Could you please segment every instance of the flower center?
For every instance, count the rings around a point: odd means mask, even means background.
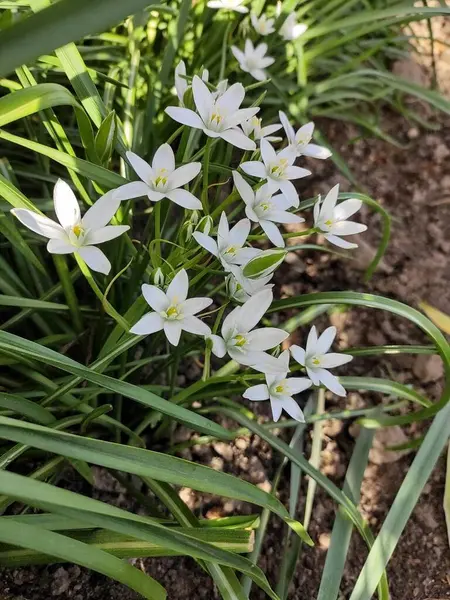
[[[77,238],[84,233],[84,231],[81,225],[82,224],[77,224],[72,227],[72,231],[75,235]]]
[[[315,356],[313,356],[310,361],[312,365],[316,367],[319,366],[321,362],[319,357]]]
[[[155,180],[154,181],[155,186],[160,188],[166,186],[167,184],[167,178],[168,180],[167,174],[168,172],[166,168],[163,168],[159,169],[158,174]]]
[[[247,339],[242,335],[241,334],[237,334],[233,339],[235,347],[241,348],[247,343]]]
[[[237,248],[234,246],[230,246],[225,250],[224,254],[227,254],[233,257],[235,256],[237,252]]]
[[[289,163],[288,159],[284,158],[280,158],[277,164],[272,165],[270,169],[270,173],[273,177],[278,178],[282,178],[284,175],[285,171],[289,164]]]
[[[287,382],[285,378],[284,380],[274,383],[270,391],[274,394],[279,394],[277,395],[284,394],[289,394],[289,390]]]
[[[212,113],[210,120],[210,126],[214,131],[214,129],[218,129],[223,125],[224,117],[225,116],[221,115],[216,109],[216,111]]]
[[[183,318],[183,316],[179,309],[177,305],[171,305],[166,311],[161,313],[161,317],[162,316],[168,320],[179,320]]]

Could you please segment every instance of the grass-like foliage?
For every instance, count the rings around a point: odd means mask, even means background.
[[[0,245],[0,440],[0,566],[71,562],[96,570],[127,585],[148,599],[165,599],[164,587],[123,558],[191,555],[211,576],[224,600],[244,600],[256,584],[273,600],[286,599],[300,551],[315,543],[308,534],[315,489],[322,486],[339,507],[318,598],[336,600],[352,532],[362,537],[370,551],[350,600],[369,600],[377,589],[381,600],[390,598],[385,568],[426,481],[446,443],[450,425],[450,347],[439,329],[425,315],[397,301],[362,293],[330,292],[280,299],[276,272],[289,252],[307,251],[308,246],[289,245],[289,239],[321,232],[324,252],[358,252],[352,236],[366,231],[357,214],[363,203],[382,216],[380,247],[366,275],[371,276],[389,243],[390,217],[376,202],[362,193],[340,194],[337,185],[323,198],[300,200],[294,182],[310,175],[302,157],[335,161],[348,174],[348,170],[311,121],[316,116],[346,120],[385,138],[376,118],[382,102],[420,122],[404,98],[411,94],[448,113],[450,106],[442,97],[391,75],[390,62],[408,51],[407,22],[450,12],[448,8],[417,7],[411,2],[354,1],[342,0],[244,4],[239,0],[165,3],[92,1],[0,1]],[[358,509],[360,487],[375,429],[419,421],[435,417],[376,539]],[[417,325],[429,339],[429,345],[362,348],[332,352],[336,329],[310,327],[304,347],[290,344],[288,335],[336,307],[354,305],[391,312]],[[269,493],[234,476],[178,458],[172,435],[179,423],[197,434],[187,445],[258,434],[283,458]],[[395,381],[365,377],[337,377],[335,369],[360,356],[399,353],[439,353],[445,365],[447,384],[441,398],[430,399]],[[342,491],[319,471],[322,419],[359,419],[361,428]],[[125,485],[146,516],[137,515],[57,486],[58,474],[69,464],[91,485],[91,465],[100,465]],[[244,501],[262,509],[260,514],[212,520],[198,518],[177,495],[179,486]],[[286,525],[279,580],[270,583],[257,563],[269,518],[281,518]],[[347,389],[377,391],[389,397],[382,406],[326,413],[324,389],[345,398]],[[289,508],[278,501],[276,489],[287,462],[291,467]],[[273,419],[261,424],[249,408],[253,402],[269,402]],[[199,375],[180,387],[179,376],[190,363],[202,366]],[[302,478],[310,476],[304,515],[296,509]],[[303,455],[303,435],[308,425],[314,426],[311,456]],[[272,430],[293,430],[290,444]],[[137,490],[128,473],[140,479],[142,486]]]

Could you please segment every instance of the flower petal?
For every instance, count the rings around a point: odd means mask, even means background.
[[[232,128],[224,131],[220,133],[219,137],[220,137],[227,142],[236,147],[245,150],[256,150],[256,143],[246,136],[242,131],[237,128]]]
[[[267,219],[279,223],[300,223],[305,221],[305,219],[296,214],[281,210],[273,210],[267,212]]]
[[[171,174],[175,169],[175,157],[172,149],[168,143],[164,143],[157,149],[153,157],[152,164],[152,169],[154,173],[162,169],[166,169]]]
[[[168,179],[168,189],[172,190],[184,186],[198,175],[201,169],[201,163],[197,162],[193,162],[182,166],[174,170],[171,174]]]
[[[201,210],[202,206],[201,202],[190,192],[184,189],[175,189],[171,191],[166,193],[166,197],[175,203],[184,208],[191,210]]]
[[[186,108],[169,106],[165,110],[166,114],[176,121],[187,126],[199,129],[203,129],[204,125],[203,121],[197,113],[192,110]]]
[[[249,331],[254,328],[267,311],[273,300],[273,292],[270,290],[264,290],[257,293],[244,304],[239,310],[236,321],[238,328],[242,331]]]
[[[306,355],[305,350],[301,347],[297,345],[293,345],[290,347],[290,351],[292,356],[296,362],[303,366],[305,366]]]
[[[47,251],[52,254],[69,254],[74,252],[78,249],[67,241],[62,239],[51,238],[47,243]]]
[[[292,180],[293,179],[297,179],[305,177],[311,175],[311,171],[308,170],[297,166],[289,166],[285,171],[285,175],[288,179]]]
[[[183,314],[187,316],[194,315],[208,307],[212,304],[213,300],[210,298],[205,298],[201,297],[199,298],[191,298],[186,300],[181,304],[180,308]]]
[[[305,377],[292,377],[287,380],[288,386],[291,393],[294,394],[300,393],[305,390],[311,387],[312,383],[311,380]]]
[[[265,220],[260,220],[260,224],[262,228],[271,242],[278,247],[285,247],[285,242],[278,228],[273,222]]]
[[[352,235],[363,232],[367,230],[367,226],[363,224],[351,221],[340,221],[333,224],[330,230],[330,234],[341,236]]]
[[[84,241],[84,245],[93,245],[109,241],[118,237],[131,228],[128,226],[114,226],[110,225],[89,231]]]
[[[327,353],[321,357],[320,361],[321,367],[328,369],[328,368],[332,368],[340,366],[348,363],[354,358],[350,355],[339,353]]]
[[[263,162],[257,161],[244,161],[239,167],[246,173],[251,176],[263,179],[267,177],[266,167]]]
[[[282,192],[285,196],[287,200],[290,204],[290,206],[295,206],[293,207],[298,208],[299,204],[299,197],[295,188],[291,181],[287,180],[279,180],[279,186]]]
[[[195,74],[192,81],[192,88],[194,100],[197,110],[205,124],[209,123],[211,117],[211,113],[213,106],[213,98],[211,93],[205,83]]]
[[[195,316],[191,315],[187,315],[181,322],[182,329],[191,334],[198,335],[205,337],[211,335],[211,330],[209,326],[205,323]]]
[[[232,261],[229,262],[232,264],[239,265],[243,265],[253,258],[261,254],[261,250],[257,248],[243,247],[237,251]]]
[[[256,79],[258,81],[264,81],[266,78],[267,80],[267,75],[265,71],[261,69],[252,69],[251,68],[250,73],[254,79]]]
[[[46,217],[27,209],[17,208],[11,210],[11,213],[24,225],[30,230],[42,236],[53,239],[66,240],[67,236],[63,228],[56,222]]]
[[[313,325],[310,330],[308,336],[306,344],[306,352],[308,355],[317,353],[316,352],[316,347],[318,339],[316,327]]]
[[[352,243],[340,238],[337,236],[329,234],[327,234],[323,236],[331,243],[341,248],[346,249],[353,249],[358,247],[357,243]]]
[[[268,388],[266,384],[259,384],[249,388],[243,393],[243,397],[249,400],[254,401],[263,401],[269,399],[269,392]]]
[[[156,286],[147,284],[143,284],[141,288],[143,296],[150,307],[154,309],[158,313],[166,310],[170,305],[170,301],[166,295],[161,289]]]
[[[185,269],[181,269],[175,276],[172,280],[167,289],[166,294],[171,304],[180,304],[186,300],[189,288],[189,281],[187,273]]]
[[[248,343],[248,347],[250,351],[265,351],[273,348],[285,340],[289,336],[289,332],[277,328],[267,327],[261,329],[257,329],[250,332],[247,337]]]
[[[234,113],[238,110],[244,99],[245,95],[245,91],[244,86],[240,83],[235,83],[228,88],[220,97],[216,102],[216,106],[219,110],[219,112],[225,112],[226,114],[230,114]]]
[[[325,369],[317,369],[317,376],[319,377],[320,381],[324,386],[337,395],[343,397],[347,395],[345,388],[339,383],[338,378],[333,375]]]
[[[55,210],[59,223],[60,221],[61,226],[65,228],[70,227],[80,222],[81,215],[80,214],[80,209],[75,195],[69,185],[61,179],[60,178],[54,186],[53,195]]]
[[[216,257],[218,256],[218,249],[216,241],[212,238],[200,232],[194,232],[193,237],[197,242],[201,246]]]
[[[225,118],[225,122],[224,127],[226,129],[234,127],[241,124],[250,119],[254,116],[259,112],[259,107],[251,107],[248,108],[237,110],[230,114]]]
[[[105,254],[100,249],[95,246],[85,246],[78,249],[78,253],[88,266],[92,270],[108,275],[111,269],[111,265]]]
[[[261,156],[264,163],[266,167],[277,161],[277,156],[275,151],[272,145],[266,140],[262,138],[260,147],[261,151]]]
[[[241,220],[235,225],[232,228],[229,232],[228,241],[228,245],[233,246],[242,247],[244,244],[249,234],[251,226],[250,220],[245,218]]]
[[[314,353],[320,355],[326,354],[329,350],[336,336],[337,331],[335,326],[330,326],[319,336],[317,341],[315,347]]]
[[[339,191],[339,184],[336,184],[328,193],[325,198],[321,207],[320,216],[321,220],[326,221],[333,218],[333,211],[336,205],[338,197]]]
[[[180,321],[172,320],[174,321],[164,320],[163,328],[166,336],[168,340],[172,345],[177,346],[179,342],[182,330],[182,326]]]
[[[283,111],[279,111],[279,117],[286,134],[289,143],[291,144],[295,143],[295,131],[291,124],[290,123],[287,116]]]
[[[240,64],[244,62],[245,60],[245,56],[243,52],[235,46],[231,46],[231,50],[236,59]]]
[[[306,371],[308,376],[311,380],[314,386],[319,386],[320,384],[320,379],[317,373],[318,369],[312,369],[308,367],[306,367]]]
[[[271,395],[270,398],[271,407],[272,411],[272,417],[274,422],[278,422],[279,419],[282,413],[283,406],[283,402],[281,398],[276,396]]]
[[[114,190],[115,194],[115,199],[120,201],[125,200],[132,199],[140,197],[147,195],[150,189],[146,183],[142,181],[136,181],[125,184]]]
[[[98,229],[103,227],[108,224],[119,208],[121,199],[117,197],[116,190],[111,190],[98,199],[86,212],[81,220],[83,226],[87,229]]]
[[[138,335],[148,335],[159,331],[163,329],[164,320],[162,318],[157,312],[151,312],[146,314],[130,329],[130,333]]]
[[[210,335],[208,339],[212,340],[212,352],[215,356],[219,358],[223,358],[225,356],[226,352],[226,346],[224,341],[220,336],[216,335],[212,334],[214,335]]]
[[[333,154],[328,148],[324,147],[314,144],[307,144],[307,145],[298,149],[301,155],[314,158],[323,160],[328,158]]]
[[[299,422],[306,422],[302,411],[300,407],[297,403],[292,397],[287,395],[282,395],[284,396],[279,397],[281,401],[282,407],[291,417]]]
[[[143,182],[148,183],[154,178],[154,174],[152,169],[150,165],[143,159],[133,152],[127,150],[126,157],[133,169]]]
[[[342,221],[347,219],[361,209],[362,205],[362,201],[355,198],[352,198],[344,201],[335,207],[334,212],[334,218],[339,221]]]
[[[247,205],[252,206],[255,200],[255,193],[252,189],[250,185],[244,179],[241,174],[236,171],[233,171],[233,176],[234,184],[242,199]]]

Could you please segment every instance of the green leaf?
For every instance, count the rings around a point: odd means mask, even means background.
[[[0,174],[0,196],[2,197],[10,204],[15,208],[24,208],[32,211],[39,212],[32,202],[27,199],[11,182]]]
[[[370,600],[380,579],[381,575],[393,553],[401,535],[427,481],[430,476],[441,453],[448,442],[450,434],[450,402],[435,417],[412,464],[409,469],[391,508],[386,518],[361,572],[349,600]]]
[[[106,0],[76,0],[62,0],[55,4],[23,20],[3,31],[0,42],[0,75],[4,76],[12,72],[16,67],[33,61],[43,54],[50,54],[54,49],[81,38],[89,34],[103,31],[116,24],[127,16],[154,3],[150,0],[129,0],[125,3]]]
[[[111,111],[102,123],[95,138],[95,150],[102,164],[107,164],[109,161],[116,141],[117,135],[116,116],[114,111]]]
[[[46,274],[46,270],[32,250],[28,245],[13,221],[10,220],[5,214],[0,212],[0,233],[5,236],[14,248],[16,250],[22,254],[27,261],[42,273]],[[1,187],[1,180],[0,182],[0,189]]]
[[[6,95],[0,98],[0,127],[30,115],[48,108],[63,105],[70,105],[77,108],[81,108],[81,106],[71,93],[61,85],[53,83],[46,83],[28,87],[23,89]]]
[[[69,537],[31,525],[3,519],[0,533],[0,540],[5,543],[18,545],[51,556],[56,556],[64,561],[75,563],[101,573],[126,585],[150,600],[163,600],[167,597],[164,588],[156,581],[128,563],[117,558],[99,549]]]
[[[173,418],[196,430],[225,439],[229,438],[230,434],[221,426],[200,415],[165,400],[153,393],[131,384],[93,371],[77,362],[57,352],[33,342],[0,330],[0,347],[7,351],[19,352],[19,355],[32,357],[40,362],[56,367],[87,380],[126,398],[131,398],[141,403]]]
[[[26,417],[38,423],[46,425],[53,423],[56,419],[48,410],[35,403],[20,396],[6,393],[4,392],[0,392],[0,407],[4,409],[13,411]]]

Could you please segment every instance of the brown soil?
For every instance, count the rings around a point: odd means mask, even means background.
[[[450,120],[442,119],[440,132],[428,133],[406,124],[398,116],[386,115],[384,127],[407,147],[400,149],[377,140],[357,140],[358,132],[344,125],[328,125],[327,132],[335,148],[342,154],[362,186],[388,210],[394,218],[392,240],[385,259],[370,283],[363,284],[363,270],[373,254],[379,233],[379,218],[365,209],[361,219],[369,225],[369,231],[360,237],[360,251],[354,253],[355,260],[343,260],[332,255],[315,252],[293,257],[278,279],[284,295],[295,295],[311,291],[346,290],[369,291],[401,300],[415,307],[422,298],[450,314],[449,273],[450,223]],[[442,600],[450,597],[450,555],[442,505],[445,478],[444,461],[442,457],[428,482],[389,565],[388,571],[392,600]],[[2,571],[0,595],[5,600],[39,600],[59,596],[76,600],[135,600],[137,595],[99,575],[77,567],[64,565]],[[379,529],[412,460],[412,455],[385,451],[385,447],[418,435],[421,429],[411,425],[403,430],[392,428],[389,439],[381,437],[366,472],[362,492],[361,509],[375,531]],[[183,454],[188,458],[235,474],[267,489],[280,460],[265,443],[254,437],[236,440],[234,444],[217,443],[210,446],[196,446]],[[426,342],[420,332],[400,319],[381,312],[364,309],[349,309],[344,312],[335,312],[329,318],[339,329],[341,347]],[[336,507],[319,488],[316,496],[310,532],[317,545],[304,551],[299,561],[289,596],[289,600],[309,600],[316,597]],[[347,373],[391,378],[403,383],[413,383],[431,398],[436,398],[442,386],[442,365],[433,357],[398,356],[354,361]],[[175,558],[138,561],[141,568],[165,585],[170,599],[177,600],[218,598],[211,581],[193,560]],[[326,423],[321,465],[322,471],[341,486],[353,445],[354,428],[334,421]],[[198,494],[183,488],[181,496],[199,515],[209,516],[248,512],[252,509],[239,503]],[[270,525],[259,564],[272,582],[276,582],[281,553],[282,530],[280,522],[274,518]],[[326,192],[334,183],[342,182],[342,189],[350,189],[330,161],[312,164],[315,177],[308,181],[304,196]],[[354,534],[341,590],[343,598],[348,598],[367,554],[362,542]],[[113,485],[100,472],[95,497],[128,506],[123,491]],[[361,395],[351,392],[346,404],[353,407],[381,401],[375,393]],[[287,470],[280,487],[280,497],[286,501],[290,477]],[[264,599],[262,591],[254,590],[251,599]],[[327,407],[332,409],[336,401],[328,397]],[[296,334],[298,343],[305,334],[303,330]],[[322,317],[318,322],[322,327],[329,317]]]

